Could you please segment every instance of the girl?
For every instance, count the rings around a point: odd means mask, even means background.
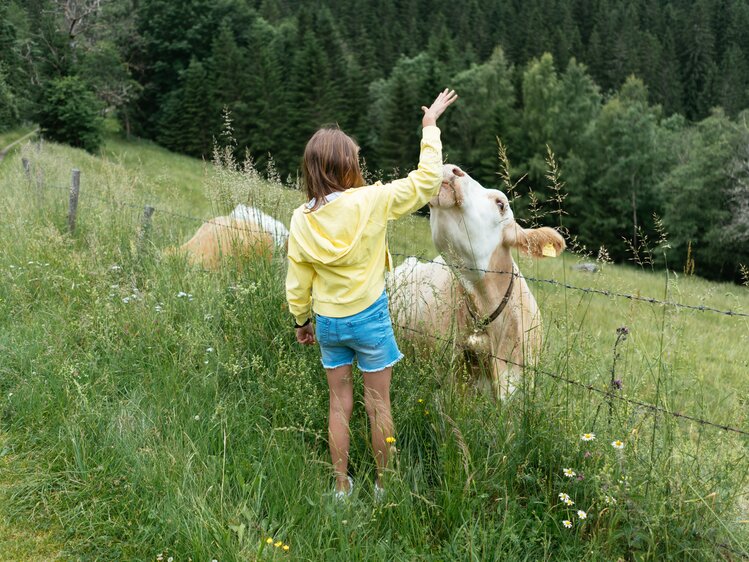
[[[390,406],[390,385],[392,368],[402,357],[394,338],[384,285],[385,267],[392,268],[386,241],[387,222],[417,210],[439,192],[443,176],[440,131],[436,125],[437,118],[458,98],[454,91],[445,89],[429,108],[423,107],[421,152],[418,168],[405,178],[383,185],[364,186],[358,159],[359,146],[338,128],[324,128],[317,131],[306,145],[302,166],[303,179],[308,202],[295,210],[291,222],[288,249],[289,264],[286,287],[289,310],[294,315],[297,341],[305,345],[319,344],[329,387],[329,447],[336,478],[336,498],[343,498],[352,493],[353,481],[348,475],[349,422],[353,407],[352,365],[355,357],[363,374],[365,407],[370,421],[373,449],[378,470],[374,496],[379,499],[385,494],[379,478],[387,464],[387,439],[394,434]],[[310,324],[312,311],[316,316],[315,328]]]

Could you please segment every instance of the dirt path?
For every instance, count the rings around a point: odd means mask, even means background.
[[[5,500],[10,492],[13,469],[13,464],[18,461],[15,456],[8,451],[7,439],[0,431],[0,562],[15,562],[23,560],[45,562],[62,560],[60,545],[54,541],[50,532],[35,530],[33,525],[16,520],[11,520],[5,507],[12,503]]]
[[[29,133],[18,139],[1,150],[0,151],[0,163],[3,161],[7,153],[16,145],[22,142],[28,138],[38,133],[39,129],[37,128]]]

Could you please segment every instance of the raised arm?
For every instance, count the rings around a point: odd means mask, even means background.
[[[442,170],[442,147],[439,129],[436,125],[437,120],[444,112],[458,97],[454,91],[445,89],[434,101],[430,107],[422,106],[423,115],[422,122],[422,135],[420,156],[418,168],[410,173],[407,178],[396,180],[384,186],[387,191],[388,203],[388,219],[392,220],[413,212],[427,203],[439,190],[443,175]]]

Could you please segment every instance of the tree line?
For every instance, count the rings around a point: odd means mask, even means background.
[[[99,115],[105,110],[117,117],[126,131],[195,157],[208,155],[223,126],[222,111],[228,108],[238,153],[249,151],[260,168],[271,162],[282,177],[294,178],[305,142],[319,125],[336,123],[360,142],[368,170],[389,175],[413,166],[418,156],[419,107],[446,85],[459,91],[462,99],[443,123],[445,154],[488,187],[500,187],[497,137],[507,146],[512,183],[518,180],[518,214],[567,228],[577,247],[604,253],[616,261],[663,262],[655,247],[664,236],[670,241],[669,266],[717,279],[741,280],[741,266],[749,261],[749,78],[749,0],[640,0],[624,3],[607,0],[320,0],[314,3],[297,0],[121,0],[0,0],[0,130],[29,119],[39,122],[48,135],[94,151],[101,140]],[[564,198],[547,181],[547,146],[554,152],[561,169]]]

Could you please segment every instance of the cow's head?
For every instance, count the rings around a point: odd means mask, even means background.
[[[457,166],[448,164],[444,166],[442,185],[439,194],[429,201],[432,236],[436,247],[450,263],[473,269],[490,269],[489,264],[495,251],[515,246],[524,253],[536,257],[556,257],[565,249],[564,239],[553,229],[546,227],[535,229],[523,229],[516,222],[507,197],[503,192],[493,189],[486,189]],[[472,275],[467,271],[467,277],[481,277],[481,272]]]

